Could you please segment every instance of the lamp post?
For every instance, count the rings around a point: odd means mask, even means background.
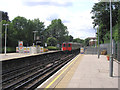
[[[100,56],[99,52],[100,52],[99,40],[99,25],[98,27],[98,60]]]
[[[37,39],[35,39],[36,37],[36,33],[39,31],[33,31],[34,35],[34,41]],[[34,47],[34,42],[33,44]]]
[[[6,41],[7,35],[7,26],[10,24],[3,24],[5,27],[5,47],[4,52],[6,56],[6,43],[7,39]]]
[[[96,32],[97,34],[96,30],[97,31],[95,28],[95,37],[97,37]],[[97,47],[96,40],[95,38],[95,47]]]
[[[111,4],[111,0],[110,1],[110,63],[109,61],[110,67],[110,77],[113,77],[113,53],[112,46],[113,48],[112,43],[112,15]]]

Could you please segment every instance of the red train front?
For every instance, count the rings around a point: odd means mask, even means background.
[[[71,51],[72,49],[72,44],[70,43],[63,43],[62,46],[62,51]]]
[[[66,43],[63,43],[62,46],[62,51],[66,51],[67,50],[66,45]]]
[[[62,51],[71,51],[77,49],[78,49],[82,46],[81,45],[80,43],[75,43],[69,42],[67,43],[63,43],[62,46]]]
[[[72,49],[72,44],[71,43],[67,43],[67,51],[71,51]]]

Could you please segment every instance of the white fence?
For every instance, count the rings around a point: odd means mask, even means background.
[[[21,48],[17,47],[16,48],[16,52],[19,53],[31,53],[32,54],[41,53],[45,50],[42,50],[45,48],[38,46],[34,47],[32,46],[30,47],[21,47],[23,48],[19,47]]]

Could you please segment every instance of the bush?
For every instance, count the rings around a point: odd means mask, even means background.
[[[16,52],[16,48],[11,47],[7,47],[6,49],[6,53],[11,53]],[[4,48],[2,48],[2,52],[4,53]]]
[[[47,49],[50,50],[58,50],[60,49],[54,46],[48,46]]]
[[[49,37],[48,39],[47,37],[47,44],[52,46],[56,46],[57,44],[57,39],[53,37]]]

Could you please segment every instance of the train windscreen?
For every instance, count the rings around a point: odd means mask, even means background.
[[[71,47],[71,44],[68,44],[68,47]]]
[[[63,44],[63,47],[66,47],[66,44]]]

